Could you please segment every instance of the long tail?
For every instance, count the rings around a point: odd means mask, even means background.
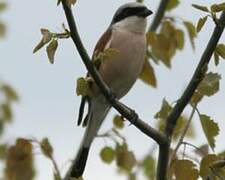
[[[72,167],[71,173],[71,177],[75,177],[77,178],[81,176],[83,174],[87,160],[90,147],[100,127],[108,112],[110,108],[108,104],[105,104],[101,102],[97,101],[93,102],[91,102],[91,109],[89,113],[92,113],[87,117],[90,117],[89,121],[88,119],[88,124],[79,150]]]

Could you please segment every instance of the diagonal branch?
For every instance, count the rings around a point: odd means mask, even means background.
[[[112,106],[123,116],[135,126],[142,132],[153,139],[159,144],[164,144],[167,140],[163,134],[162,134],[158,131],[150,126],[139,118],[138,117],[136,113],[131,109],[126,106],[117,100],[113,95],[111,91],[102,79],[98,72],[92,63],[91,60],[86,51],[79,36],[73,15],[71,9],[66,3],[66,1],[62,1],[63,8],[69,25],[71,36],[72,39],[82,59],[82,60],[86,67],[88,71],[91,75],[95,81],[100,90]]]
[[[207,69],[208,64],[216,47],[219,40],[224,30],[225,24],[225,11],[223,11],[220,17],[212,35],[204,52],[203,53],[199,63],[187,87],[175,106],[172,110],[167,119],[167,124],[165,130],[165,134],[169,139],[169,141],[171,141],[171,137],[173,133],[174,129],[175,126],[179,117],[190,100],[196,89],[203,78],[205,73]],[[169,143],[164,145],[160,145],[159,161],[158,166],[158,171],[157,175],[159,180],[164,180],[166,179],[166,175],[168,163],[169,156],[170,142]]]
[[[159,5],[158,9],[151,25],[149,28],[149,31],[156,31],[161,22],[161,21],[164,16],[166,8],[169,2],[169,0],[161,0],[160,4]]]

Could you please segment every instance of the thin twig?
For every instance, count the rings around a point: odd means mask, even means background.
[[[176,155],[177,152],[180,146],[181,146],[185,136],[189,128],[195,112],[196,108],[196,107],[195,105],[192,109],[192,111],[189,118],[188,119],[188,120],[179,139],[177,144],[171,156],[168,164],[171,164],[172,161]]]
[[[156,31],[160,24],[162,19],[164,16],[166,8],[169,2],[169,0],[161,0],[160,4],[159,5],[158,9],[156,13],[152,23],[150,27],[149,26],[149,31]]]
[[[172,110],[167,119],[167,124],[165,130],[165,134],[170,140],[171,141],[171,137],[172,135],[178,119],[181,114],[186,106],[189,102],[197,87],[203,78],[209,62],[215,49],[220,38],[224,30],[225,22],[225,11],[223,11],[218,21],[218,25],[216,26],[212,35],[204,52],[203,53],[199,63],[187,87],[175,106]],[[158,177],[158,180],[165,180],[166,178],[168,164],[169,156],[169,151],[171,142],[169,142],[169,143],[164,145],[160,145],[159,158],[157,173]]]

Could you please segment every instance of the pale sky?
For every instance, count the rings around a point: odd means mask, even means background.
[[[66,23],[64,13],[61,6],[57,7],[55,0],[43,0],[39,1],[29,0],[24,0],[20,1],[8,0],[9,8],[1,15],[1,19],[7,23],[8,30],[6,38],[0,42],[0,74],[1,80],[8,82],[14,86],[20,96],[20,102],[14,106],[14,122],[8,126],[3,140],[12,144],[17,137],[22,137],[29,138],[34,137],[40,139],[48,136],[54,148],[54,155],[61,171],[65,172],[70,160],[74,157],[77,150],[83,134],[83,129],[76,126],[77,115],[80,99],[75,93],[76,81],[77,78],[85,75],[86,71],[76,50],[71,40],[62,40],[59,45],[54,66],[49,63],[44,49],[36,54],[32,54],[33,47],[37,44],[41,37],[39,28],[47,28],[53,31],[60,31],[62,22]],[[166,97],[171,103],[179,97],[189,81],[212,32],[214,24],[209,20],[196,41],[196,52],[192,51],[189,41],[185,43],[186,50],[178,53],[173,61],[172,69],[168,70],[164,65],[154,66],[156,71],[158,82],[158,88],[154,89],[138,81],[128,95],[122,99],[123,102],[136,110],[142,119],[153,126],[157,123],[153,116],[159,110],[163,98]],[[95,44],[100,36],[108,26],[115,11],[120,5],[126,2],[131,2],[126,0],[101,0],[97,1],[79,0],[73,9],[82,40],[90,55]],[[98,155],[101,148],[105,145],[105,141],[101,139],[97,139],[94,143],[91,150],[84,176],[85,180],[104,180],[107,176],[107,180],[124,179],[124,177],[117,174],[113,165],[106,165],[102,163]],[[199,109],[202,113],[206,113],[218,122],[222,130],[225,128],[224,124],[225,112],[224,114],[225,86],[224,76],[225,64],[222,60],[219,67],[215,67],[212,62],[210,68],[213,72],[218,72],[222,77],[220,85],[221,92],[210,98],[205,98],[203,102],[199,105]],[[126,123],[126,128],[121,132],[127,137],[131,148],[139,158],[143,157],[151,147],[153,141],[141,133],[134,127]],[[195,10],[191,7],[191,3],[206,4],[217,2],[223,2],[218,0],[184,0],[178,9],[172,12],[172,15],[176,15],[196,23],[199,17],[205,15],[199,11]],[[48,180],[53,179],[52,172],[52,164],[35,149],[35,163],[37,167],[37,175],[35,180]],[[102,132],[110,128],[112,123],[111,120],[116,111],[112,110],[101,129]],[[224,149],[224,140],[225,132],[221,132],[217,139],[217,146],[216,151]],[[207,142],[202,131],[198,131],[198,139],[193,142],[197,146]],[[147,5],[154,13],[160,0],[146,0]],[[199,121],[196,115],[194,121],[197,128],[199,127]],[[225,32],[220,40],[225,42]],[[151,23],[153,16],[149,18],[149,23]],[[186,114],[191,110],[187,107]]]

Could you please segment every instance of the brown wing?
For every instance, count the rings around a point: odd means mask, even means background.
[[[110,29],[108,29],[101,37],[97,43],[94,49],[94,51],[92,56],[92,60],[93,60],[95,55],[96,57],[99,53],[104,51],[105,47],[106,47],[108,42],[110,41],[112,33],[112,30]],[[82,123],[84,110],[86,102],[88,101],[88,97],[82,97],[80,106],[79,110],[78,123],[77,121],[78,126]],[[90,113],[89,109],[90,111],[90,105],[88,102],[88,112],[83,123],[83,126],[86,126],[88,122],[88,120],[91,116]],[[88,72],[87,75],[88,77]],[[99,68],[98,66],[97,68]]]
[[[110,30],[109,28],[101,37],[97,43],[94,49],[94,51],[92,57],[92,61],[94,57],[95,56],[99,54],[99,53],[104,51],[104,50],[111,38],[112,32],[111,28]]]

